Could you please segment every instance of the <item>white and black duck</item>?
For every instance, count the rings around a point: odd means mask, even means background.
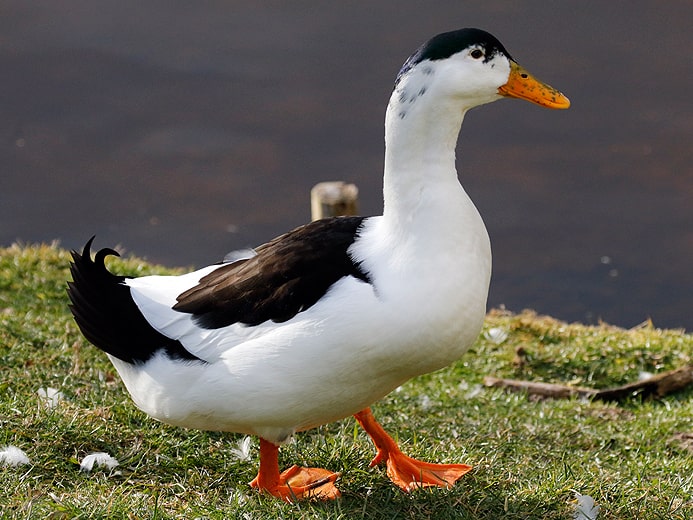
[[[405,491],[422,486],[449,486],[472,468],[464,464],[431,464],[406,457],[373,417],[369,406],[412,377],[439,369],[459,359],[479,334],[484,319],[491,269],[491,251],[487,231],[477,210],[458,180],[455,164],[455,146],[463,119],[468,109],[507,97],[521,98],[549,108],[568,108],[569,100],[522,69],[493,35],[478,29],[462,29],[437,35],[424,44],[406,61],[397,78],[385,117],[384,209],[382,216],[332,218],[309,223],[256,248],[254,256],[228,263],[212,265],[186,275],[127,278],[109,273],[103,262],[114,250],[102,249],[91,259],[91,239],[80,254],[75,251],[69,293],[73,315],[85,337],[108,355],[137,406],[152,417],[169,424],[190,428],[244,433],[260,437],[260,467],[253,486],[287,500],[308,496],[337,497],[336,474],[324,469],[295,467],[279,473],[278,447],[297,432],[353,415],[373,440],[378,452],[371,465],[385,461],[389,477]]]

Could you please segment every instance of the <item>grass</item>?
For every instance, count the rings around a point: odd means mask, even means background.
[[[677,330],[660,330],[648,325],[633,330],[568,324],[527,312],[517,315],[490,313],[483,334],[466,356],[447,369],[415,379],[373,406],[376,415],[410,455],[434,461],[472,463],[476,468],[452,489],[402,493],[391,484],[380,468],[368,469],[373,447],[351,418],[297,435],[296,442],[281,449],[281,465],[296,464],[326,467],[344,473],[338,485],[344,494],[339,501],[286,504],[254,492],[246,485],[256,473],[258,443],[254,440],[249,461],[231,455],[242,436],[181,429],[154,422],[134,407],[106,356],[83,340],[70,316],[65,291],[70,255],[56,246],[14,246],[0,250],[0,447],[13,444],[28,453],[31,465],[0,468],[0,515],[5,518],[242,518],[416,519],[425,518],[478,519],[573,519],[575,492],[591,496],[601,505],[600,519],[693,519],[693,450],[677,440],[676,434],[693,433],[693,391],[689,390],[658,400],[633,399],[619,405],[575,400],[535,401],[524,395],[480,387],[484,375],[605,387],[635,380],[641,371],[658,372],[693,363],[693,336]],[[79,471],[79,462],[88,452],[106,451],[121,462],[116,470]],[[116,272],[137,275],[170,271],[133,258],[109,263]],[[65,396],[53,409],[36,392],[43,387],[58,388]],[[507,332],[508,338],[499,343],[490,340],[490,328]],[[526,351],[521,364],[515,358],[519,345]]]

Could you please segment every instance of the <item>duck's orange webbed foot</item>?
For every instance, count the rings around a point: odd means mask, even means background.
[[[390,479],[399,487],[407,493],[419,488],[434,486],[450,488],[462,476],[472,470],[471,466],[463,464],[439,464],[423,462],[400,453],[390,453],[387,462],[387,473]]]
[[[376,421],[369,408],[354,415],[358,422],[371,437],[377,449],[377,453],[370,465],[371,467],[386,461],[388,477],[399,487],[407,492],[423,487],[435,486],[444,487],[451,487],[462,476],[470,471],[473,467],[463,464],[436,464],[420,461],[404,455],[395,442]]]
[[[336,499],[342,495],[334,484],[340,474],[320,468],[308,468],[293,466],[280,474],[278,463],[278,446],[261,438],[260,443],[260,467],[257,477],[249,484],[253,487],[289,502],[293,502],[302,499]]]

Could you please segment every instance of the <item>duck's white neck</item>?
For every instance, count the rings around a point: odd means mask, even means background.
[[[458,136],[466,109],[461,109],[459,100],[434,98],[423,85],[416,82],[399,87],[393,92],[387,109],[385,127],[384,212],[385,218],[400,218],[412,213],[420,204],[427,190],[438,189],[451,195],[457,192],[464,193],[457,179],[455,164],[455,150]]]

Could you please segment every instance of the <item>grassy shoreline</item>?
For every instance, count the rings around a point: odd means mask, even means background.
[[[351,418],[297,435],[296,441],[280,450],[282,467],[295,463],[324,467],[344,473],[339,483],[344,498],[332,503],[284,504],[253,492],[247,485],[256,473],[258,443],[252,440],[249,461],[233,453],[243,436],[174,428],[149,419],[135,408],[106,357],[81,337],[67,309],[68,252],[56,246],[16,246],[0,249],[0,349],[3,370],[0,380],[0,448],[11,444],[25,450],[32,464],[1,468],[0,515],[4,518],[364,518],[556,519],[573,518],[575,493],[590,495],[602,507],[598,519],[635,518],[693,518],[693,450],[683,434],[693,434],[693,391],[689,389],[655,401],[635,397],[621,404],[576,400],[533,400],[524,395],[481,386],[484,375],[603,388],[636,380],[641,372],[657,373],[693,363],[693,335],[677,330],[662,330],[646,325],[635,329],[569,324],[531,313],[489,312],[483,333],[470,351],[453,366],[411,381],[374,406],[374,412],[410,455],[435,461],[471,463],[475,469],[450,490],[427,490],[404,495],[390,483],[381,468],[367,468],[374,449]],[[133,258],[109,261],[113,271],[134,276],[174,271]],[[79,471],[79,462],[87,453],[107,451],[121,463],[113,470]],[[38,393],[40,388],[56,388],[64,396],[52,409]],[[516,357],[518,346],[525,351],[521,360]]]

